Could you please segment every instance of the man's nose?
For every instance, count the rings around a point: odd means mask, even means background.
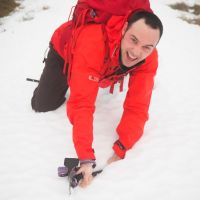
[[[136,45],[132,50],[133,55],[136,57],[140,57],[142,53],[142,50],[140,46],[138,45]]]

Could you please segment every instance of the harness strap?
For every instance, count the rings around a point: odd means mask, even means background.
[[[123,90],[124,81],[124,77],[123,77],[118,81],[120,85],[119,87],[119,91],[122,92]],[[113,82],[110,87],[110,91],[109,91],[112,95],[114,91],[114,87],[117,82]]]
[[[72,27],[72,36],[67,47],[67,55],[68,61],[66,58],[65,65],[65,71],[64,69],[65,73],[67,69],[66,70],[67,63],[69,64],[68,67],[68,73],[67,77],[68,83],[69,84],[71,76],[72,65],[73,61],[73,57],[76,44],[77,40],[78,37],[81,31],[84,26],[85,21],[86,17],[87,14],[90,9],[88,8],[86,8],[82,10],[73,22]]]
[[[124,78],[125,77],[122,77],[119,82],[120,84],[120,92],[124,91],[123,90]]]
[[[115,83],[111,83],[113,84],[110,86],[110,91],[109,91],[112,95],[114,91],[114,87]]]

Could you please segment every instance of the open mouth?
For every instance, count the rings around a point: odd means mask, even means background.
[[[126,54],[129,61],[132,62],[136,61],[137,59],[138,58],[132,55],[128,52]]]

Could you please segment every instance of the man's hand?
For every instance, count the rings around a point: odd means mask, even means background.
[[[83,178],[80,182],[79,186],[83,188],[87,187],[92,181],[93,177],[92,175],[93,169],[92,165],[93,165],[92,163],[88,163],[86,164],[82,164],[81,163],[80,168],[77,172],[77,174],[83,173],[81,174],[83,174]]]
[[[121,160],[121,158],[117,155],[114,153],[113,156],[108,159],[107,164],[110,164],[119,160]]]
[[[76,174],[80,174],[81,173],[83,174],[83,178],[80,182],[79,186],[83,188],[84,188],[91,184],[91,183],[93,179],[92,173],[93,171],[93,163],[85,163],[80,165],[80,169],[78,170]],[[114,152],[113,156],[108,159],[107,164],[110,164],[119,160],[121,160],[121,158],[117,155]]]

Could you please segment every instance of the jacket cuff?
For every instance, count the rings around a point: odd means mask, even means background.
[[[113,148],[113,149],[118,156],[122,159],[124,159],[126,153],[126,149],[122,143],[118,140],[114,143]]]
[[[95,168],[96,167],[96,163],[95,160],[80,160],[80,165],[83,164],[92,164],[92,167]]]

